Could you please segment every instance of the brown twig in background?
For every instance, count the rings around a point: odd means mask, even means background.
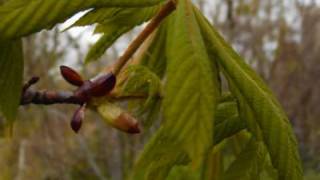
[[[132,42],[128,47],[124,53],[116,62],[113,67],[113,74],[118,75],[119,73],[126,64],[131,58],[141,45],[148,37],[160,24],[165,18],[166,17],[174,11],[176,7],[176,3],[174,0],[170,0],[162,7],[158,13],[150,22],[144,29]]]

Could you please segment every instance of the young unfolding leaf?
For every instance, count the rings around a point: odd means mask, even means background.
[[[164,104],[164,116],[165,120],[164,127],[168,130],[167,134],[173,137],[177,141],[183,144],[180,150],[186,151],[192,160],[195,167],[200,165],[201,159],[213,142],[213,126],[214,112],[219,95],[219,90],[220,86],[217,75],[216,68],[212,68],[199,28],[194,15],[191,2],[187,0],[180,0],[175,16],[169,19],[167,43],[167,68]]]
[[[145,102],[145,106],[149,105],[151,102],[152,98],[153,98],[160,95],[161,93],[161,82],[159,78],[152,72],[147,68],[143,66],[139,65],[132,65],[127,68],[128,78],[128,79],[123,88],[122,93],[122,94],[126,95],[126,94],[130,95],[131,94],[146,94],[147,98]]]
[[[87,1],[79,0],[30,0],[31,1],[23,0],[12,0],[0,6],[0,40],[13,39],[28,35],[41,30],[53,27],[58,23],[60,23],[71,17],[73,15],[81,11],[86,10],[91,8],[104,7],[140,7],[156,5],[163,0],[85,0]]]
[[[262,137],[270,154],[273,166],[279,171],[279,178],[287,180],[298,180],[302,179],[302,170],[298,150],[297,143],[286,115],[272,93],[262,80],[226,42],[223,39],[214,28],[213,28],[199,11],[195,9],[196,16],[202,31],[203,35],[206,39],[206,43],[209,50],[213,52],[218,58],[218,62],[229,82],[236,91],[233,92],[237,99],[247,104],[250,108],[253,116],[262,132]]]
[[[0,42],[0,109],[1,113],[5,116],[8,121],[11,122],[15,119],[16,113],[20,102],[20,98],[22,89],[23,62],[23,58],[22,45],[20,39],[16,41],[8,42]]]
[[[144,174],[152,174],[155,176],[145,176],[145,179],[153,179],[158,175],[158,179],[162,179],[166,177],[170,169],[181,162],[181,156],[192,161],[193,170],[200,168],[204,157],[213,143],[213,126],[214,112],[219,94],[219,87],[218,78],[211,65],[196,21],[192,10],[192,6],[188,0],[180,0],[176,12],[168,18],[168,27],[166,54],[168,59],[167,64],[167,71],[164,100],[163,104],[165,121],[163,122],[162,127],[143,152],[138,161],[136,168],[136,172],[144,172]],[[153,157],[160,157],[156,159]]]

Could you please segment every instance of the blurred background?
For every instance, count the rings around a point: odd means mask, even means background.
[[[285,109],[292,123],[299,142],[299,146],[305,172],[306,179],[320,179],[320,64],[320,0],[270,0],[266,1],[258,0],[193,0],[232,45],[263,78],[272,89]],[[123,179],[127,177],[137,156],[149,138],[155,130],[155,127],[140,135],[128,135],[109,127],[94,113],[88,111],[82,128],[79,134],[75,135],[68,125],[76,106],[70,105],[38,106],[31,105],[20,108],[18,119],[14,127],[14,132],[11,139],[0,139],[0,179],[30,180],[39,179],[52,180],[77,179]],[[116,59],[141,28],[140,26],[119,39],[115,45],[111,47],[99,61],[83,66],[83,60],[90,46],[98,39],[100,35],[92,35],[93,27],[75,28],[62,33],[60,32],[82,14],[78,14],[69,21],[49,31],[44,31],[25,39],[25,81],[34,75],[42,77],[40,81],[36,86],[37,89],[48,89],[52,90],[65,89],[73,90],[59,75],[58,67],[63,64],[71,66],[81,72],[84,76],[89,78],[94,76]]]

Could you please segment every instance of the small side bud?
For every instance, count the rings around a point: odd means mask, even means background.
[[[82,105],[82,106],[78,108],[75,112],[73,116],[70,124],[72,129],[77,133],[80,129],[82,125],[82,122],[84,118],[85,105]]]
[[[138,121],[129,114],[125,112],[122,112],[119,117],[115,120],[115,127],[119,129],[129,133],[132,134],[136,134],[141,132]]]
[[[76,71],[69,67],[65,66],[60,66],[60,70],[61,74],[65,80],[71,84],[79,87],[80,86],[83,84],[83,80],[82,78]]]
[[[126,112],[118,106],[109,102],[105,102],[102,104],[98,105],[97,109],[99,113],[107,123],[116,128],[122,131],[132,134],[140,133],[141,132],[138,121],[132,116],[128,113]]]
[[[113,89],[116,84],[116,78],[114,74],[110,73],[103,75],[92,81],[92,83],[90,89],[90,94],[93,96],[98,97],[103,96],[109,93]]]

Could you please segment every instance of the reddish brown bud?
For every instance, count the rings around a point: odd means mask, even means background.
[[[138,121],[129,114],[125,112],[122,112],[119,117],[114,121],[114,126],[119,129],[128,133],[132,134],[136,134],[141,132],[140,129]]]
[[[132,116],[128,113],[126,112],[118,106],[112,103],[108,102],[104,102],[104,103],[99,105],[97,109],[100,114],[107,123],[116,128],[122,131],[133,134],[137,133],[141,133],[140,132],[139,122]]]
[[[83,105],[77,109],[74,114],[71,121],[71,125],[70,123],[72,129],[77,133],[81,127],[82,123],[82,121],[84,118],[85,105]]]
[[[74,95],[78,98],[79,98],[84,102],[85,102],[89,101],[91,97],[90,93],[90,89],[92,85],[92,82],[87,80],[88,81],[84,81],[83,85],[78,88],[74,93]]]
[[[60,70],[61,74],[67,82],[68,82],[73,85],[77,86],[81,86],[83,84],[83,80],[82,78],[76,71],[69,67],[65,66],[60,66]]]
[[[91,85],[90,90],[89,89],[91,95],[96,97],[103,96],[109,93],[114,87],[116,83],[116,77],[111,73],[107,73],[109,74],[101,75],[103,76],[96,78],[98,79],[93,80]]]

